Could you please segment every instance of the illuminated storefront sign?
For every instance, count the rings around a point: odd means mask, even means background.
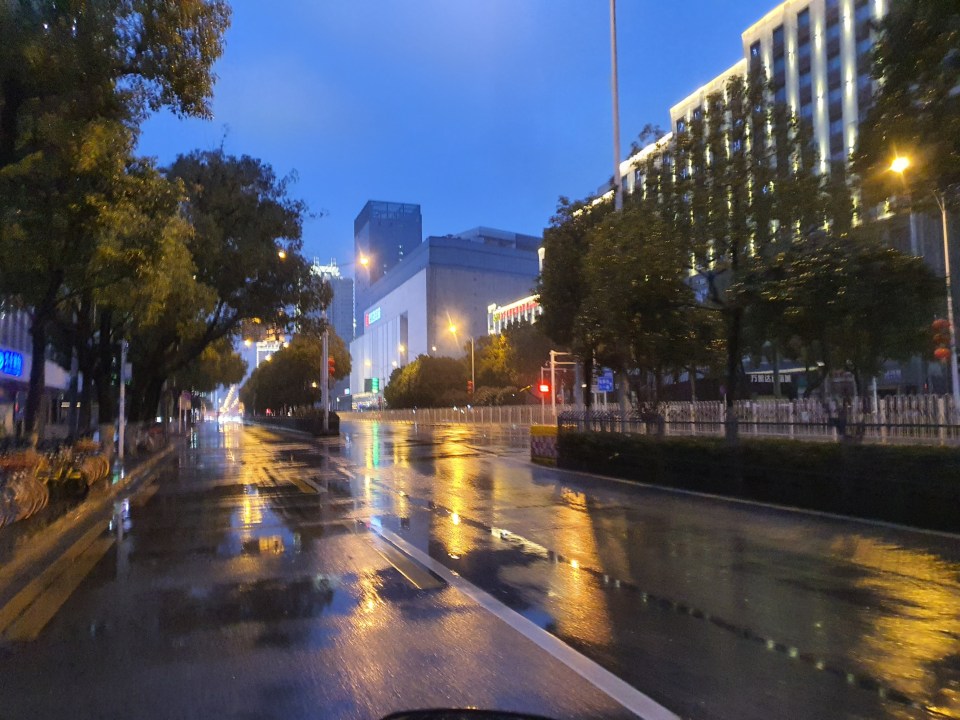
[[[23,357],[20,353],[9,350],[0,349],[0,374],[9,375],[15,377],[21,377],[23,370]]]
[[[381,309],[382,308],[378,307],[364,314],[364,323],[367,328],[380,320],[381,316]]]

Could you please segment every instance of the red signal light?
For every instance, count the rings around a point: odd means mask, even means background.
[[[550,388],[549,384],[543,383],[542,382],[539,386],[539,391],[542,393],[546,394],[550,392]]]

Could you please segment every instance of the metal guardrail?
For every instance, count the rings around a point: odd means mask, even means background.
[[[960,445],[960,410],[954,406],[952,396],[892,396],[864,405],[863,400],[844,398],[784,400],[768,399],[736,402],[733,409],[741,436],[790,438],[833,442],[910,443]],[[652,403],[629,413],[622,420],[618,411],[592,410],[588,419],[584,410],[576,411],[573,406],[558,406],[556,416],[549,406],[528,405],[386,410],[340,413],[343,420],[402,422],[425,424],[490,424],[519,427],[543,424],[570,427],[576,426],[595,431],[671,435],[724,435],[729,409],[720,401]]]

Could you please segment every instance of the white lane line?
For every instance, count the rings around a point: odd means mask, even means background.
[[[450,585],[491,613],[556,659],[564,664],[621,705],[644,720],[680,720],[679,716],[673,713],[598,664],[573,649],[531,621],[508,607],[392,532],[371,525],[371,530],[381,535],[419,563],[439,576]]]

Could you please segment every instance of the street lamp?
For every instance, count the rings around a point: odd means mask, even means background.
[[[475,342],[473,336],[468,336],[471,344],[471,387],[475,388],[475,362],[474,358],[475,354]],[[457,336],[457,328],[455,324],[451,324],[449,327],[449,331],[453,334],[456,339]]]
[[[960,372],[958,372],[958,362],[951,282],[947,205],[945,193],[932,189],[931,194],[941,212],[947,312],[947,318],[949,325],[949,340],[952,390],[955,412],[960,410]],[[896,156],[890,165],[890,170],[903,176],[911,164],[909,158],[905,156]]]

